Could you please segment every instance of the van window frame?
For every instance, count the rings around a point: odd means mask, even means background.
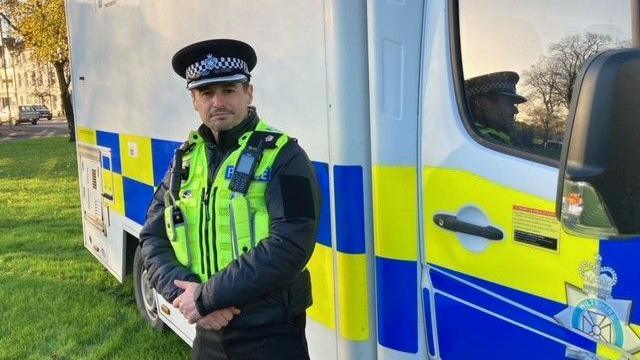
[[[501,144],[493,143],[482,137],[476,132],[472,124],[473,120],[469,103],[464,88],[464,81],[462,61],[461,48],[458,0],[448,0],[449,16],[449,42],[454,90],[458,109],[460,117],[467,132],[476,142],[485,147],[504,154],[520,158],[559,169],[560,162],[557,160],[516,148]],[[562,147],[564,148],[567,139],[566,126],[563,138]]]

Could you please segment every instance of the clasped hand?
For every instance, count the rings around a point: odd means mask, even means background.
[[[208,329],[219,330],[228,325],[229,323],[235,316],[240,314],[240,310],[235,307],[230,307],[217,310],[204,317],[199,313],[195,304],[195,293],[199,285],[198,283],[178,280],[174,280],[174,284],[185,291],[173,301],[173,306],[179,309],[179,310],[190,324],[197,323],[201,328]]]

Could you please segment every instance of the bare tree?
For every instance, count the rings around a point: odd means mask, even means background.
[[[582,66],[588,58],[597,53],[616,46],[611,36],[604,34],[586,33],[582,34],[568,36],[553,44],[549,48],[550,52],[549,56],[551,63],[558,75],[558,82],[556,90],[562,105],[567,109],[569,109],[573,90],[573,87]]]
[[[522,110],[528,117],[527,122],[540,131],[545,146],[554,133],[560,133],[564,127],[569,109],[574,85],[582,66],[588,58],[599,52],[615,47],[624,47],[624,43],[615,43],[610,35],[591,33],[566,36],[559,41],[550,45],[548,54],[542,57],[523,74],[526,95],[529,101],[522,105]]]
[[[565,121],[561,115],[562,98],[557,90],[560,86],[562,76],[557,68],[555,68],[553,59],[549,58],[542,58],[538,63],[533,65],[528,71],[524,72],[525,85],[527,93],[528,102],[521,107],[528,118],[528,122],[536,128],[541,130],[542,139],[545,147],[551,136],[557,128],[564,126]]]

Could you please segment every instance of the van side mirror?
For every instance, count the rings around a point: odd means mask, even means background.
[[[640,49],[608,50],[591,58],[584,67],[574,85],[574,90],[560,162],[556,214],[566,231],[582,236],[590,236],[602,238],[640,234]]]

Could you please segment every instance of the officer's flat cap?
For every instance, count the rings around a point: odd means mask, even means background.
[[[255,52],[251,46],[241,41],[228,39],[212,39],[188,45],[177,52],[172,59],[172,67],[178,75],[187,80],[187,90],[196,89],[213,83],[234,82],[247,82],[250,78],[250,71],[255,67],[257,60]]]
[[[522,103],[527,101],[526,98],[516,93],[516,85],[519,80],[519,76],[516,72],[508,71],[501,71],[482,75],[465,80],[465,89],[468,97],[472,97],[480,95],[503,95],[511,98],[514,103]]]

